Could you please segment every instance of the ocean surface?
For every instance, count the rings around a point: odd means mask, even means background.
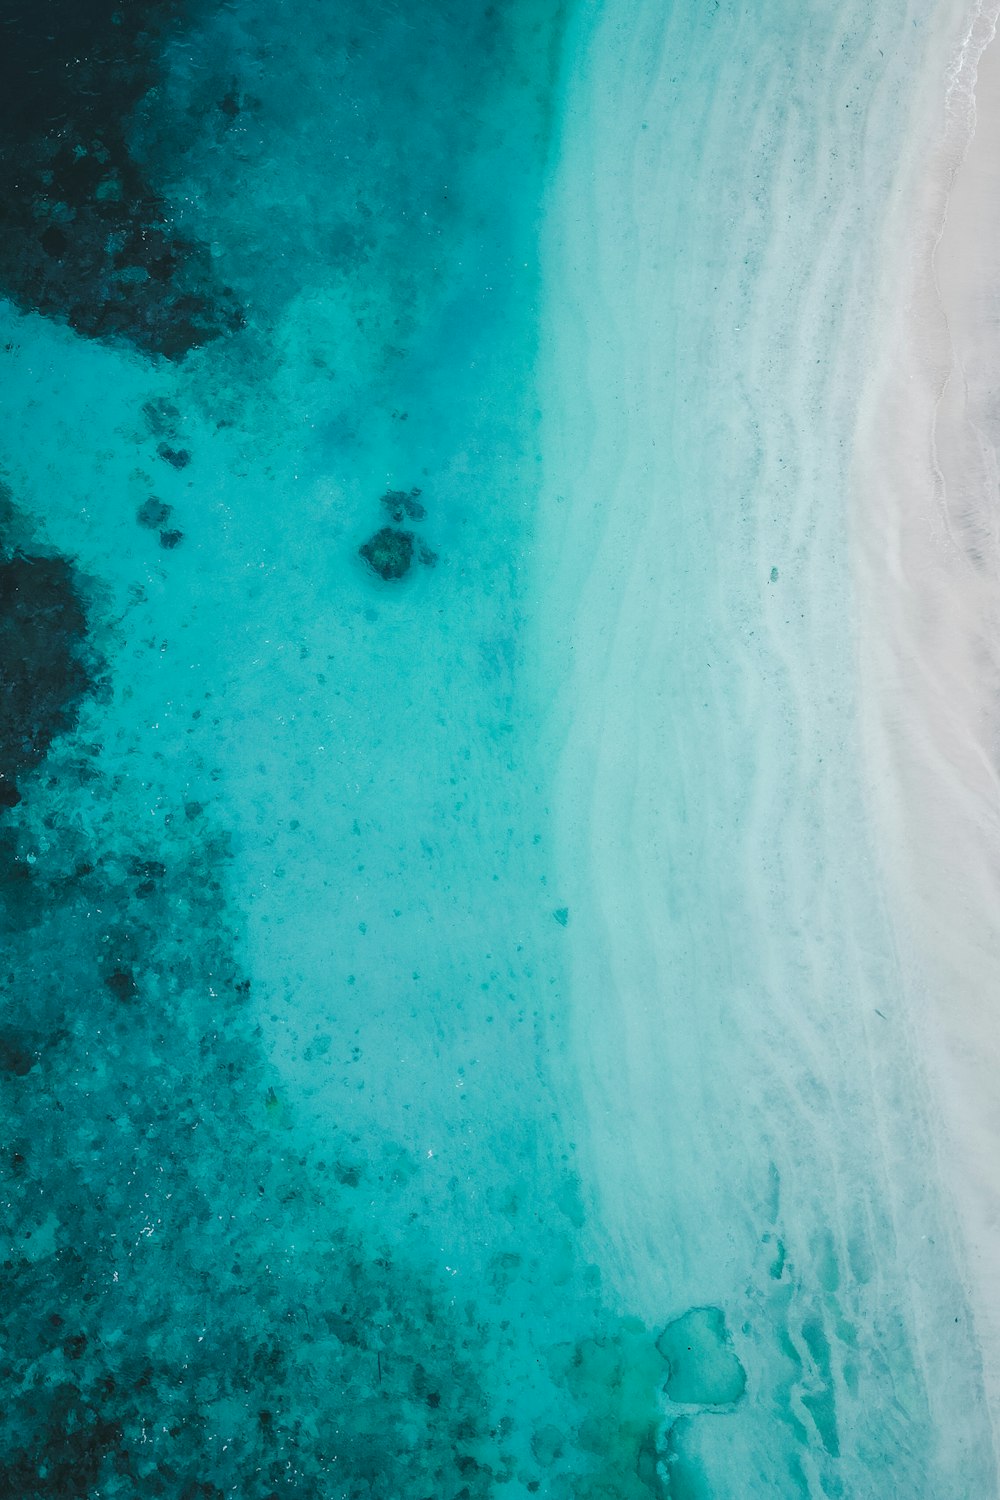
[[[887,208],[935,111],[965,21],[952,1],[739,4],[737,0],[421,0],[418,5],[328,0],[0,0],[0,922],[3,934],[0,1494],[15,1500],[520,1500],[989,1499],[1000,1483],[968,1278],[881,868],[859,721],[849,493],[860,392],[878,340],[876,284]]]

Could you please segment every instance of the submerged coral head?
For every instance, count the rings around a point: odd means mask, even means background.
[[[412,564],[414,545],[414,533],[396,527],[386,526],[378,531],[359,548],[359,553],[369,565],[382,579],[388,581],[401,578],[408,572]]]

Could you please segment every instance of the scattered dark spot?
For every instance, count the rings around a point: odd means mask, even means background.
[[[87,1347],[88,1340],[86,1334],[80,1333],[71,1336],[63,1342],[63,1351],[70,1360],[77,1360],[81,1358]]]
[[[387,511],[394,522],[400,522],[406,517],[415,521],[422,520],[426,514],[425,508],[419,501],[420,490],[415,488],[408,492],[397,490],[388,490],[380,498],[380,502]]]
[[[383,527],[359,548],[359,553],[379,576],[387,581],[402,578],[408,571],[412,562],[414,538],[411,532],[392,527]]]
[[[161,531],[159,539],[161,547],[167,550],[173,550],[182,542],[184,534],[180,530],[173,529]]]
[[[184,804],[184,809],[185,815],[188,820],[193,820],[201,816],[204,810],[203,805],[197,801],[189,801]]]
[[[242,108],[238,89],[235,82],[219,102],[218,108],[227,118],[232,119],[238,116]]]
[[[134,998],[139,991],[133,975],[129,970],[117,968],[105,980],[106,986],[115,998],[123,1002]]]
[[[155,496],[150,496],[137,510],[136,517],[138,524],[147,529],[156,530],[163,526],[169,518],[172,512],[172,507]]]
[[[187,467],[191,460],[190,452],[184,448],[176,449],[165,442],[160,442],[157,446],[158,456],[177,470]]]
[[[180,412],[174,403],[165,398],[155,398],[143,404],[142,411],[149,432],[156,437],[172,437],[176,434],[180,421]]]

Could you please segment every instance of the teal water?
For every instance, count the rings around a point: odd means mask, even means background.
[[[997,1487],[974,1336],[943,1192],[932,1173],[894,1176],[904,1135],[933,1151],[919,1075],[890,1061],[908,1047],[888,928],[858,916],[880,900],[869,858],[844,857],[842,827],[865,836],[851,732],[848,636],[818,629],[835,674],[825,707],[802,684],[818,636],[760,620],[784,589],[785,619],[836,610],[848,565],[835,453],[849,424],[850,324],[829,310],[852,297],[901,145],[893,120],[927,45],[911,17],[607,5],[279,4],[176,7],[139,31],[94,5],[108,119],[72,98],[57,153],[45,109],[27,147],[8,120],[3,159],[40,162],[1,274],[5,709],[2,913],[7,979],[0,1058],[5,1120],[2,1487],[17,1497],[608,1497],[987,1495]],[[732,632],[761,646],[777,686],[763,713]],[[735,553],[754,557],[756,583],[725,613]],[[874,1002],[891,1015],[892,1048],[863,1050]],[[836,400],[794,378],[816,351]],[[795,479],[771,444],[775,411],[785,411]],[[720,654],[720,683],[706,694],[699,665],[707,642]],[[744,823],[765,851],[766,878],[745,863]],[[783,761],[772,712],[808,750]],[[651,429],[675,476],[665,492],[648,440]],[[869,175],[855,205],[843,184],[862,164]],[[776,799],[789,813],[772,839],[763,826]],[[649,500],[668,494],[669,539]],[[737,293],[724,287],[745,239]],[[839,124],[856,97],[865,124]]]

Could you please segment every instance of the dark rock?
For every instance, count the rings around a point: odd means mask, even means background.
[[[155,496],[150,496],[137,510],[136,517],[138,524],[146,529],[157,530],[166,523],[172,512],[172,507]]]
[[[413,533],[398,528],[386,526],[382,528],[359,548],[359,553],[379,576],[387,581],[401,578],[409,571],[412,561],[414,546]]]
[[[157,448],[158,456],[177,470],[187,467],[191,460],[190,452],[185,449],[176,449],[164,442],[160,442]]]
[[[173,550],[183,541],[183,533],[179,530],[174,529],[162,531],[159,538],[160,544],[165,550]]]
[[[421,544],[419,548],[419,561],[424,565],[430,567],[435,566],[438,560],[438,554],[425,545]]]

